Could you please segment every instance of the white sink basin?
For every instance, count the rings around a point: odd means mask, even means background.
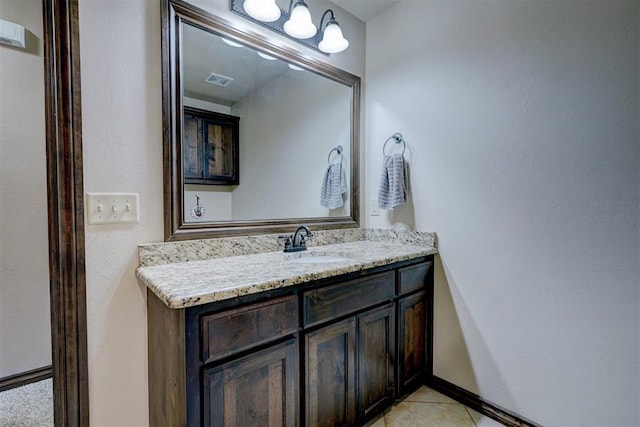
[[[304,254],[298,257],[293,257],[287,260],[287,262],[295,263],[300,264],[310,264],[333,263],[350,261],[350,258],[344,256],[330,255],[320,255],[308,254]]]

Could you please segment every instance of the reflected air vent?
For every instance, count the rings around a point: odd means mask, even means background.
[[[214,73],[211,73],[203,82],[207,83],[221,87],[226,87],[233,82],[233,78]]]

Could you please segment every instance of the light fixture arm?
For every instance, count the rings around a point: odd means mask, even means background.
[[[290,16],[291,14],[292,9],[299,3],[302,3],[308,10],[308,5],[303,1],[305,0],[290,0],[289,7],[288,6],[287,16]]]
[[[335,18],[334,13],[331,9],[327,9],[323,14],[321,19],[319,29],[322,33],[323,30],[324,32],[323,27],[324,20],[327,14],[330,13],[331,15],[331,16],[328,22],[335,21]]]

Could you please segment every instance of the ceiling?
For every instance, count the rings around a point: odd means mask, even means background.
[[[369,21],[394,5],[400,2],[402,0],[331,0],[335,3],[361,20],[365,22]]]

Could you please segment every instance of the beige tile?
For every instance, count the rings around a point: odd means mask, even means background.
[[[411,402],[438,403],[453,403],[457,404],[458,402],[440,393],[425,386],[423,386],[407,397],[402,401]]]
[[[390,412],[385,415],[385,419],[386,427],[474,427],[474,423],[463,405],[455,404],[431,403],[411,402],[403,401],[394,407]]]
[[[496,421],[469,408],[466,408],[477,427],[502,427],[503,425]]]

